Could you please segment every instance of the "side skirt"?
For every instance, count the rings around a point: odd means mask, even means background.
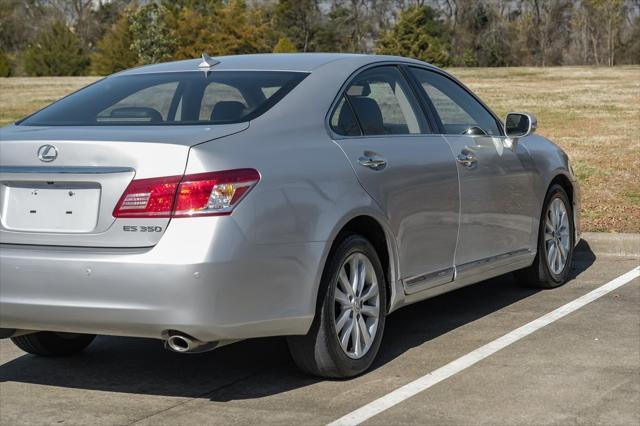
[[[420,301],[501,275],[530,266],[535,258],[536,252],[528,249],[524,249],[486,258],[432,273],[406,279],[402,281],[405,297],[401,300],[397,300],[395,305],[391,307],[390,312],[407,305]]]

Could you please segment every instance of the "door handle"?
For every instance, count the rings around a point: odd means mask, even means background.
[[[464,150],[458,155],[457,159],[458,163],[462,164],[465,167],[471,169],[477,167],[478,160],[475,154],[472,152],[468,150]]]
[[[375,154],[369,152],[365,152],[364,156],[360,157],[358,160],[359,164],[365,167],[367,167],[373,170],[381,170],[385,168],[388,162],[383,158]]]

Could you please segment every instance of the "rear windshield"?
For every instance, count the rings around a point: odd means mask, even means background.
[[[299,83],[307,74],[295,72],[265,71],[195,71],[189,72],[155,73],[115,76],[103,79],[62,99],[26,118],[17,124],[27,126],[82,126],[220,124],[238,123],[256,118],[274,105]]]

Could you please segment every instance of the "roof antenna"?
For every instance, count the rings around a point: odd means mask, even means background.
[[[202,62],[197,66],[202,69],[209,68],[210,68],[220,63],[220,62],[213,59],[206,53],[202,53]]]

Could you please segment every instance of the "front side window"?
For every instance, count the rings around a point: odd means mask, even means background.
[[[417,134],[426,132],[426,126],[424,118],[418,104],[400,71],[394,66],[384,66],[366,70],[356,77],[347,89],[345,95],[356,116],[361,128],[365,135],[384,135]]]
[[[423,88],[434,107],[443,125],[446,134],[462,134],[471,127],[478,127],[489,135],[500,135],[501,133],[494,117],[474,97],[452,80],[438,73],[419,68],[411,67],[411,71]]]
[[[88,126],[133,125],[223,124],[242,122],[256,118],[277,103],[305,77],[305,73],[273,71],[215,71],[208,73],[195,71],[187,72],[153,73],[115,76],[104,79],[64,98],[16,124],[28,126]]]

